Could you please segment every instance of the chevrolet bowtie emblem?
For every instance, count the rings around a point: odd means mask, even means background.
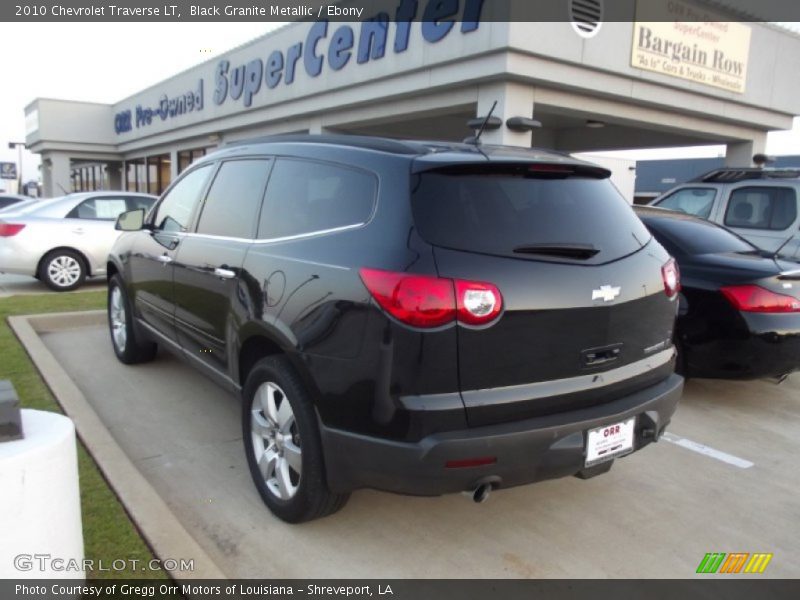
[[[601,299],[606,302],[609,302],[616,298],[621,292],[621,287],[613,287],[609,285],[603,285],[598,289],[594,289],[592,292],[592,300]]]

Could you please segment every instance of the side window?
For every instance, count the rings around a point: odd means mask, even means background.
[[[200,195],[212,170],[212,165],[207,165],[190,172],[177,182],[158,206],[154,221],[155,227],[163,231],[181,232],[187,230],[194,210],[200,199]]]
[[[709,188],[683,188],[666,197],[657,204],[658,207],[682,212],[707,219],[710,215],[713,207],[713,203],[716,195],[716,190]]]
[[[271,175],[258,229],[258,237],[263,239],[276,238],[316,232],[365,223],[372,215],[377,189],[377,177],[364,171],[309,161],[290,159],[278,159]]]
[[[265,159],[251,160],[224,161],[215,177],[207,195],[197,229],[198,233],[231,237],[250,238],[254,237],[259,208],[262,201],[269,173],[270,161]]]
[[[732,227],[755,229],[784,230],[793,224],[797,217],[797,201],[795,192],[792,188],[770,187],[744,187],[732,190],[725,216],[725,225]]]
[[[127,210],[127,206],[125,198],[119,197],[99,197],[85,200],[72,209],[65,217],[72,218],[98,220],[115,220],[119,215]]]

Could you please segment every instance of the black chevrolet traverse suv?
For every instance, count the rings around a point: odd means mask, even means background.
[[[489,490],[574,474],[584,478],[607,471],[614,460],[658,439],[674,412],[684,383],[674,372],[673,330],[679,285],[677,268],[608,180],[609,171],[559,154],[517,148],[344,136],[281,136],[232,145],[198,161],[171,185],[148,214],[136,210],[121,216],[116,227],[124,231],[109,257],[109,323],[115,354],[128,364],[153,359],[157,345],[174,352],[241,397],[244,445],[252,477],[267,506],[282,520],[300,522],[330,514],[342,506],[351,491],[364,487],[425,496],[469,490],[481,501]]]

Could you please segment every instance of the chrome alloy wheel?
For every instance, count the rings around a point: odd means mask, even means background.
[[[82,268],[77,259],[68,255],[60,255],[51,260],[47,267],[47,273],[50,280],[56,285],[62,287],[68,287],[73,285],[79,281]]]
[[[302,454],[299,434],[291,406],[283,390],[274,382],[264,382],[257,390],[253,397],[251,409],[251,431],[254,455],[260,471],[268,489],[279,500],[288,500],[294,497],[298,490],[302,471]]]
[[[127,316],[121,290],[117,285],[112,289],[109,310],[109,317],[111,325],[113,342],[119,352],[124,352],[127,340]]]

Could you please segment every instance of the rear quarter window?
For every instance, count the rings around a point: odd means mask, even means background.
[[[375,204],[378,184],[376,175],[358,169],[300,159],[278,158],[269,179],[265,201],[261,212],[258,234],[259,239],[272,239],[323,232],[366,223],[371,217]]]
[[[521,253],[519,249],[534,246],[545,246],[591,249],[592,255],[581,258],[581,262],[596,264],[612,261],[637,251],[649,241],[650,234],[609,180],[577,176],[536,175],[516,168],[492,171],[470,172],[473,167],[423,173],[415,176],[416,181],[412,181],[412,203],[415,222],[423,239],[434,245],[460,250],[511,257],[562,260],[564,256]]]

